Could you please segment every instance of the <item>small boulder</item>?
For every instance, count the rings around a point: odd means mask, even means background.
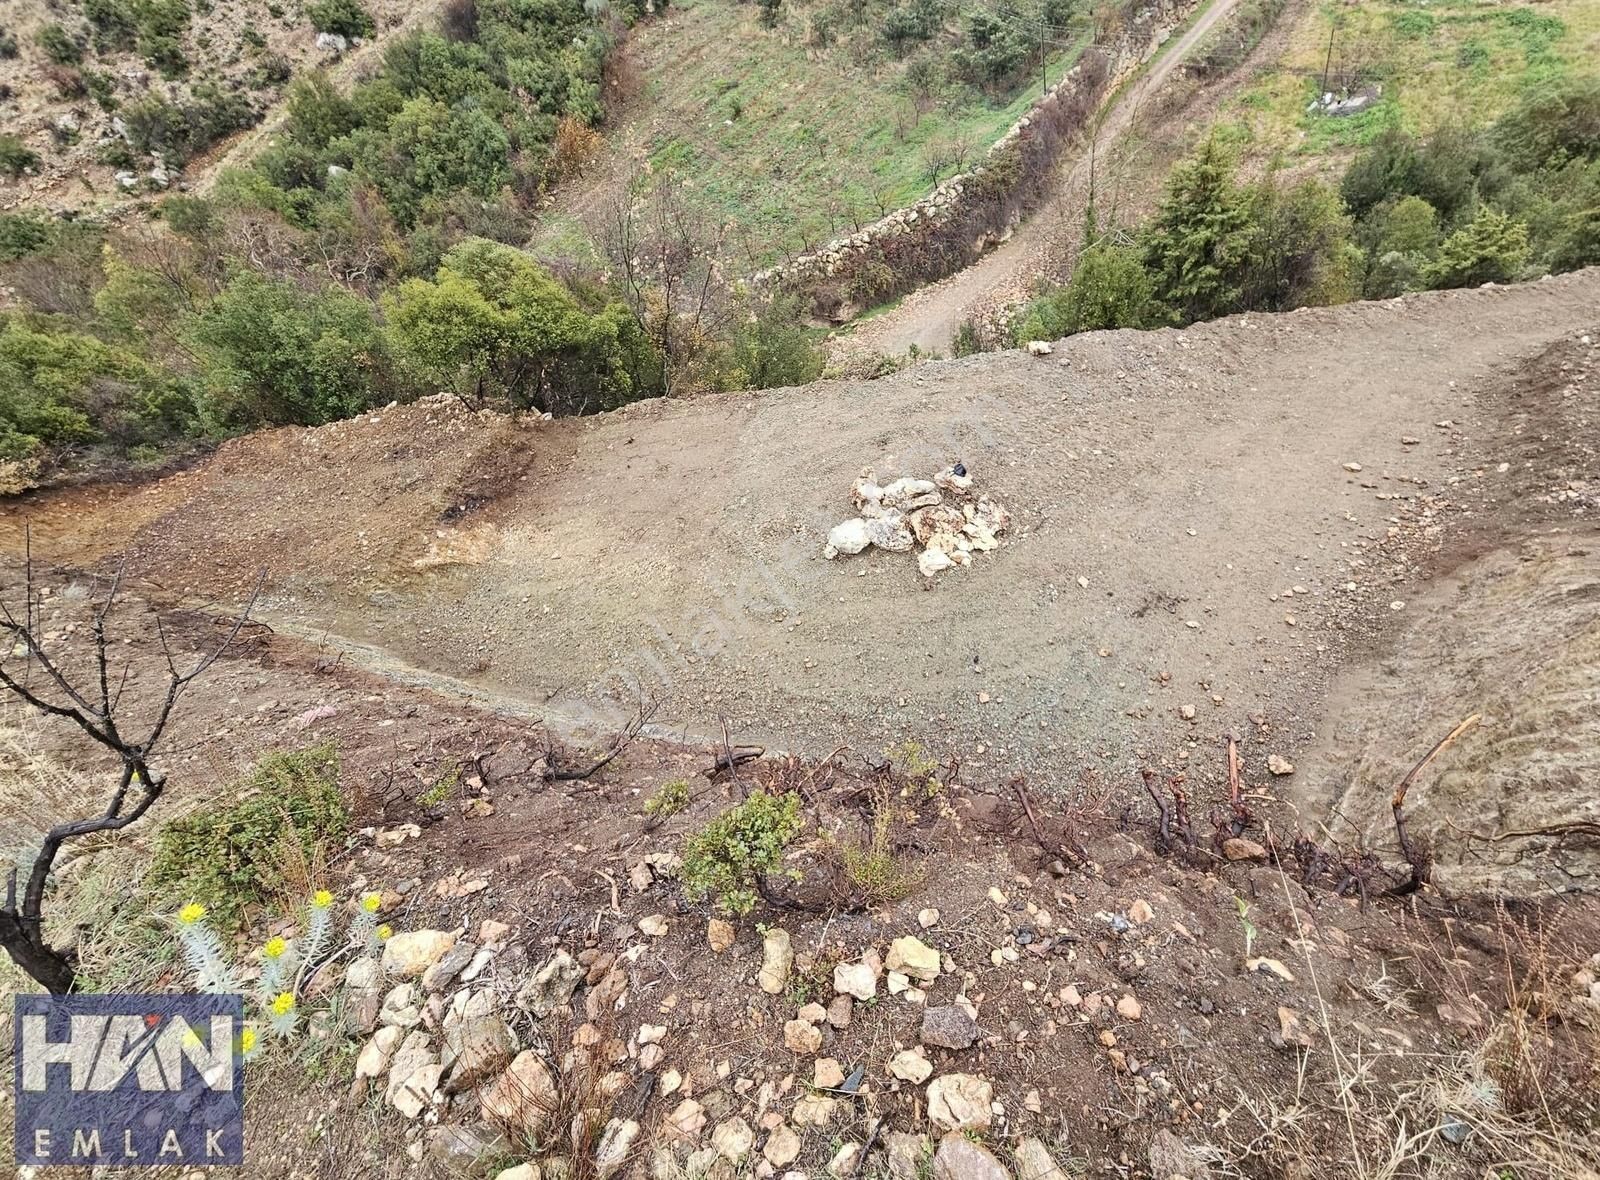
[[[921,1047],[899,1051],[888,1063],[888,1069],[891,1075],[899,1079],[916,1084],[924,1083],[933,1073],[933,1067]]]
[[[830,559],[840,554],[858,554],[868,547],[871,540],[866,521],[858,517],[844,521],[832,528],[828,535],[824,553]]]
[[[934,1180],[1012,1180],[1009,1171],[988,1149],[958,1133],[952,1132],[942,1138],[933,1160],[932,1173]]]
[[[595,1151],[594,1160],[597,1180],[608,1180],[623,1168],[641,1129],[637,1121],[612,1118],[605,1126]]]
[[[820,1050],[822,1042],[822,1031],[807,1021],[797,1019],[786,1022],[784,1026],[784,1046],[795,1053],[806,1054],[814,1054]]]
[[[390,1104],[405,1118],[416,1119],[431,1105],[443,1072],[443,1066],[436,1062],[419,1067],[408,1076],[389,1095]]]
[[[447,954],[457,941],[457,933],[437,930],[419,930],[395,934],[384,943],[383,964],[386,973],[392,977],[409,978],[420,976]]]
[[[956,1050],[963,1050],[971,1047],[979,1035],[979,1029],[974,1019],[965,1009],[956,1004],[948,1004],[926,1007],[923,1012],[920,1038],[923,1044]]]
[[[947,1131],[988,1128],[992,1120],[993,1091],[989,1082],[973,1075],[957,1073],[944,1075],[934,1080],[928,1087],[928,1116],[936,1125]]]
[[[715,954],[722,954],[733,946],[736,940],[736,931],[732,924],[722,919],[714,918],[708,922],[707,931],[707,943]]]
[[[1147,1152],[1151,1175],[1158,1180],[1210,1180],[1211,1172],[1197,1152],[1168,1128],[1163,1127],[1156,1130]]]
[[[1066,1174],[1059,1166],[1049,1151],[1039,1139],[1030,1136],[1021,1138],[1014,1149],[1015,1163],[1020,1180],[1069,1180]]]
[[[786,1167],[798,1158],[801,1148],[800,1136],[785,1122],[774,1128],[762,1150],[762,1155],[773,1168],[777,1169]]]
[[[898,971],[910,977],[926,982],[932,982],[937,979],[940,972],[940,957],[938,951],[928,946],[914,936],[905,936],[894,940],[891,944],[885,963],[886,968],[891,971]]]
[[[455,1124],[436,1128],[429,1133],[427,1155],[443,1175],[482,1174],[484,1166],[491,1160],[502,1159],[515,1153],[512,1144],[494,1128],[481,1124]],[[499,1173],[496,1180],[505,1174]]]
[[[1285,776],[1292,775],[1295,770],[1294,764],[1287,759],[1275,754],[1268,756],[1268,768],[1270,773],[1275,776]]]
[[[1222,849],[1224,857],[1229,861],[1264,860],[1268,855],[1267,849],[1256,841],[1241,837],[1231,837],[1223,841]]]
[[[774,927],[767,931],[763,943],[763,962],[758,977],[758,983],[762,991],[772,995],[782,994],[786,988],[793,965],[794,955],[789,934],[783,929]]]
[[[497,1014],[459,1020],[445,1028],[442,1061],[448,1073],[447,1092],[456,1093],[472,1088],[501,1070],[509,1063],[516,1050],[516,1041],[505,1021]]]
[[[515,1057],[506,1071],[480,1092],[480,1106],[483,1117],[515,1133],[535,1140],[543,1130],[551,1112],[557,1108],[558,1095],[554,1076],[541,1057],[533,1050],[525,1050]]]
[[[754,1143],[754,1133],[744,1118],[736,1116],[719,1123],[713,1130],[711,1136],[711,1145],[732,1164],[737,1165],[750,1153]]]
[[[840,963],[835,966],[833,974],[833,984],[836,993],[851,995],[855,1000],[868,1001],[876,995],[877,983],[877,975],[868,963]]]
[[[569,1003],[579,983],[584,978],[584,969],[563,948],[559,950],[528,979],[519,990],[516,997],[517,1006],[540,1018],[546,1016],[552,1011]]]

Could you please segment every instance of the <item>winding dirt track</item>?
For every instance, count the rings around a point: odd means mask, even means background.
[[[1075,233],[1087,201],[1094,155],[1105,153],[1133,124],[1144,104],[1156,94],[1199,42],[1237,6],[1238,0],[1213,0],[1187,30],[1161,52],[1136,80],[1115,95],[1093,135],[1093,153],[1088,145],[1062,159],[1057,182],[1044,203],[1031,213],[1004,243],[956,275],[911,294],[891,311],[866,322],[838,344],[841,351],[901,356],[914,344],[922,353],[947,352],[962,322],[983,310],[1025,298],[1036,276],[1034,263],[1047,253],[1045,245],[1056,234]]]

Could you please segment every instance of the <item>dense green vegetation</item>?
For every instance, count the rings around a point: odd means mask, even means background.
[[[414,32],[388,46],[382,69],[346,94],[318,73],[298,78],[289,90],[284,128],[252,166],[224,173],[210,197],[169,196],[159,207],[157,224],[116,231],[23,215],[0,215],[0,279],[15,287],[23,309],[0,315],[0,456],[8,487],[27,483],[38,465],[88,453],[152,459],[188,442],[274,424],[317,425],[392,400],[448,389],[477,404],[560,414],[594,412],[644,396],[809,381],[820,369],[820,355],[788,303],[759,301],[731,285],[715,263],[716,235],[691,233],[680,209],[652,204],[653,217],[626,215],[627,237],[596,249],[593,267],[554,274],[514,247],[527,239],[533,204],[575,151],[592,151],[602,72],[617,26],[590,16],[581,0],[462,0],[447,11],[440,29]],[[201,83],[188,103],[153,94],[123,109],[129,148],[179,162],[255,117],[241,97]],[[328,3],[316,18],[349,27],[357,10]],[[114,31],[125,23],[108,7],[94,27]],[[132,7],[128,35],[137,35],[143,4]],[[677,281],[693,268],[702,282]]]
[[[1425,139],[1391,128],[1353,158],[1336,189],[1312,179],[1286,186],[1271,173],[1259,183],[1241,183],[1228,148],[1215,136],[1171,172],[1160,206],[1148,222],[1128,232],[1091,225],[1086,247],[1068,284],[1035,300],[1015,326],[1016,339],[1050,338],[1093,329],[1184,324],[1241,311],[1276,311],[1428,289],[1505,282],[1600,263],[1600,77],[1566,80],[1535,90],[1493,125],[1480,131],[1446,128]]]

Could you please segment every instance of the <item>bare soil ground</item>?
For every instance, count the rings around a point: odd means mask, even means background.
[[[761,1138],[813,1091],[813,1058],[784,1047],[783,1027],[805,1003],[833,1001],[832,967],[909,932],[939,950],[948,966],[926,993],[929,1006],[964,997],[977,1009],[979,1040],[970,1050],[926,1049],[937,1073],[967,1072],[991,1079],[1000,1112],[984,1138],[1005,1160],[1017,1135],[1042,1137],[1067,1176],[1167,1178],[1174,1137],[1189,1173],[1264,1177],[1477,1176],[1511,1165],[1519,1176],[1591,1180],[1597,1159],[1580,1130],[1594,1127],[1600,1024],[1573,992],[1573,971],[1600,947],[1600,915],[1591,897],[1505,907],[1444,902],[1434,894],[1370,902],[1299,884],[1295,869],[1153,853],[1150,815],[1047,809],[1036,835],[1010,787],[946,769],[939,791],[907,790],[850,755],[806,766],[778,761],[710,780],[710,749],[643,740],[588,782],[548,783],[533,768],[553,747],[539,724],[370,674],[293,637],[251,627],[186,701],[164,758],[176,810],[204,805],[235,770],[266,751],[332,739],[358,830],[326,876],[340,894],[385,889],[396,928],[478,929],[484,919],[507,924],[505,943],[477,984],[505,1004],[557,947],[581,958],[588,985],[546,1021],[518,1017],[517,1035],[556,1061],[596,1033],[630,1081],[600,1116],[637,1119],[646,1131],[623,1176],[680,1175],[659,1161],[668,1115],[692,1094],[712,1124],[743,1116]],[[245,1175],[260,1179],[491,1175],[506,1159],[463,1171],[435,1165],[428,1121],[407,1123],[351,1077],[358,1042],[311,1040],[274,1049],[251,1080]],[[720,955],[706,947],[707,906],[687,899],[669,871],[639,870],[759,783],[804,794],[808,827],[787,858],[800,880],[779,890],[794,908],[762,912],[763,922],[788,930],[797,954],[787,988],[772,996],[755,987],[762,932],[749,921]],[[815,1176],[848,1143],[863,1149],[863,1176],[904,1176],[873,1149],[927,1127],[927,1090],[890,1077],[883,1063],[921,1038],[921,1005],[883,990],[824,1027],[820,1055],[866,1071],[858,1093],[820,1092],[836,1104],[823,1125],[799,1124],[799,1169]],[[128,914],[151,829],[142,825],[125,843],[76,860],[59,873],[61,891],[107,890],[82,944],[87,967],[105,973],[133,942],[150,957],[131,966],[143,987],[182,986],[169,944],[129,924],[161,929],[161,914]],[[917,871],[904,898],[842,905],[836,847],[861,838],[875,807],[894,808],[896,853]],[[42,618],[68,668],[86,655],[90,598],[80,577],[45,572]],[[88,785],[105,765],[53,724],[27,732],[30,755],[74,769]],[[163,679],[160,656],[147,642],[129,645],[128,711],[148,708]],[[179,658],[213,645],[226,621],[201,611],[166,616]],[[664,781],[687,779],[690,806],[663,822],[642,808]],[[130,593],[113,619],[113,637],[146,634],[149,606]],[[598,1017],[591,998],[613,966],[625,971],[624,1003]],[[659,1065],[638,1062],[642,1025],[663,1025]],[[451,769],[465,770],[459,789],[439,801],[420,797]],[[441,1123],[475,1117],[471,1092],[441,1110]],[[1291,978],[1244,966],[1252,955],[1276,959]],[[638,923],[654,914],[665,932],[644,936]],[[37,1180],[73,1180],[72,1171],[44,1169]]]
[[[1473,554],[1515,545],[1537,525],[1585,549],[1593,518],[1592,384],[1552,385],[1536,412],[1518,392],[1527,370],[1555,347],[1591,367],[1600,270],[1518,287],[1433,294],[1276,317],[1242,317],[1181,331],[1075,337],[1046,359],[1006,353],[926,366],[884,381],[650,404],[591,419],[549,423],[472,414],[442,399],[314,430],[283,429],[226,444],[207,462],[144,487],[71,489],[12,501],[0,526],[13,553],[30,526],[35,553],[83,569],[126,555],[151,592],[184,600],[241,595],[260,566],[270,569],[264,620],[395,678],[466,694],[597,737],[612,731],[643,696],[661,699],[657,733],[733,738],[820,755],[844,741],[865,754],[914,738],[942,755],[959,750],[975,776],[1024,771],[1041,790],[1068,796],[1086,768],[1121,789],[1136,789],[1141,764],[1164,765],[1215,791],[1222,734],[1244,734],[1248,779],[1265,783],[1268,754],[1294,759],[1341,723],[1324,703],[1334,678],[1390,651],[1399,636],[1428,647],[1434,579]],[[904,555],[874,552],[829,563],[820,550],[858,472],[927,475],[959,457],[1016,518],[1004,548],[928,586]],[[1441,718],[1485,709],[1459,662],[1404,688],[1439,711],[1387,730],[1372,758],[1406,764],[1441,735]],[[1306,806],[1327,802],[1350,767],[1321,764],[1288,780]],[[1585,591],[1561,598],[1574,624],[1593,627],[1593,603]],[[1542,617],[1506,627],[1509,650],[1554,626]],[[1428,831],[1442,846],[1452,838],[1443,814]],[[1567,871],[1593,874],[1593,860],[1575,857]],[[1564,480],[1580,494],[1552,500]]]

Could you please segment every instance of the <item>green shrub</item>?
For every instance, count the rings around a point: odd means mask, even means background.
[[[370,36],[375,28],[372,18],[358,0],[310,0],[306,7],[306,12],[316,30],[351,38]]]
[[[801,829],[800,797],[792,792],[779,796],[760,790],[704,827],[684,844],[682,878],[689,898],[700,901],[714,894],[716,905],[725,912],[742,916],[753,910],[757,900],[756,884],[758,875],[768,874],[778,867],[785,847]]]
[[[57,65],[65,66],[80,64],[83,59],[83,45],[58,23],[50,23],[41,27],[36,36],[37,42],[48,58]]]
[[[172,101],[159,94],[151,94],[125,106],[123,116],[128,144],[137,152],[162,156],[171,164],[180,166],[218,140],[255,123],[259,116],[246,95],[207,82],[195,86],[191,100],[181,103]]]
[[[1428,285],[1437,288],[1475,286],[1487,282],[1507,282],[1516,278],[1528,258],[1529,242],[1527,225],[1513,220],[1509,213],[1482,205],[1471,222],[1446,238],[1441,245],[1436,259],[1424,268],[1423,276]]]
[[[131,7],[125,0],[84,0],[84,14],[94,30],[93,39],[96,46],[101,52],[129,50],[136,45],[138,33],[138,23]]]
[[[663,784],[646,802],[643,809],[645,815],[652,818],[663,820],[683,811],[690,803],[689,785],[686,780],[678,779]]]
[[[248,775],[224,794],[239,801],[208,807],[165,825],[159,832],[148,881],[155,887],[169,887],[186,901],[201,901],[224,928],[239,923],[247,907],[298,894],[297,867],[315,864],[347,831],[349,818],[338,783],[339,757],[330,742],[299,751],[274,753],[264,757]]]
[[[15,261],[44,249],[55,240],[55,227],[48,219],[33,210],[19,213],[0,213],[0,263]]]
[[[29,170],[37,169],[40,163],[38,155],[27,147],[17,136],[9,134],[0,134],[0,173],[14,179],[19,177]]]
[[[138,50],[147,62],[169,79],[183,76],[189,71],[183,45],[190,18],[190,11],[186,0],[132,0],[132,10],[136,26]]]
[[[0,29],[0,60],[13,60],[19,55],[20,49],[15,34],[7,29]]]

